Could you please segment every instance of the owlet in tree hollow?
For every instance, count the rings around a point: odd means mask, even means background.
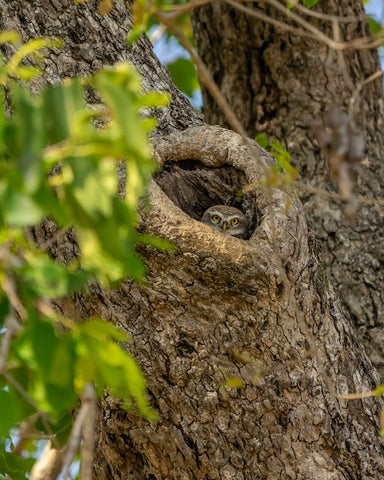
[[[223,205],[217,205],[209,208],[205,211],[201,219],[202,222],[208,225],[226,235],[235,236],[235,237],[244,239],[246,238],[248,226],[246,217],[240,210],[234,207]]]

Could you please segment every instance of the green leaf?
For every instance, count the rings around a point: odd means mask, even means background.
[[[9,391],[2,389],[0,392],[0,413],[1,411],[0,420],[0,436],[8,437],[10,429],[15,426],[16,422],[21,420],[20,410],[19,412],[18,406],[13,400],[12,396],[10,395]]]
[[[266,134],[264,133],[260,133],[262,134],[257,135],[255,139],[256,142],[263,148],[267,148],[269,145],[269,141]]]
[[[13,480],[24,480],[27,478],[27,474],[30,470],[35,460],[31,458],[32,459],[23,459],[16,455],[6,450],[4,442],[0,446],[0,475],[7,476]]]
[[[87,159],[81,161],[81,165],[87,169],[82,171],[82,181],[81,185],[73,190],[75,199],[88,211],[91,215],[100,214],[108,217],[114,214],[112,210],[113,206],[112,198],[115,194],[117,190],[117,180],[115,163],[108,158],[104,158],[95,163],[91,162]],[[77,167],[80,162],[76,162]]]
[[[291,156],[289,153],[278,140],[272,140],[271,145],[275,151],[272,153],[278,163],[278,166],[284,170],[290,177],[290,179],[294,180],[298,178],[299,174],[297,170],[291,165]]]
[[[373,34],[377,34],[383,31],[383,27],[378,21],[371,17],[367,16],[367,21],[371,31]]]
[[[31,395],[39,405],[41,409],[47,411],[57,419],[62,415],[63,411],[74,406],[76,400],[76,396],[74,390],[74,375],[75,353],[74,341],[70,335],[65,335],[58,337],[55,331],[51,320],[47,319],[30,319],[29,325],[25,332],[26,343],[31,342],[31,348],[28,354],[30,358],[24,356],[33,372],[33,381],[29,389]]]
[[[6,71],[9,75],[13,74],[18,76],[18,68],[20,63],[25,57],[36,53],[43,48],[48,48],[61,47],[63,43],[60,39],[46,38],[37,38],[29,41],[18,48],[7,64]]]
[[[65,412],[57,421],[51,424],[51,428],[52,432],[55,436],[55,438],[61,446],[64,446],[67,441],[72,429],[73,423],[73,418],[70,412]],[[45,430],[44,424],[41,425],[41,430]]]
[[[43,167],[39,156],[44,145],[44,121],[41,111],[41,105],[39,97],[34,97],[25,89],[18,85],[11,87],[11,95],[14,106],[14,112],[8,124],[4,140],[8,151],[25,182],[24,186],[28,192],[33,192],[40,182],[39,180]],[[28,118],[28,122],[24,121]]]
[[[119,64],[113,69],[103,69],[95,75],[93,82],[112,112],[121,129],[124,140],[130,147],[131,151],[140,158],[144,156],[150,156],[151,152],[146,135],[141,127],[142,122],[137,112],[134,95],[139,96],[141,88],[139,76],[128,64]]]
[[[43,106],[43,113],[45,120],[45,132],[48,143],[51,144],[57,143],[68,137],[70,132],[70,127],[68,124],[68,117],[70,117],[67,111],[68,100],[66,103],[66,93],[74,88],[71,83],[71,86],[51,86],[44,90],[42,94]]]
[[[176,86],[190,97],[193,95],[194,91],[200,88],[196,71],[194,64],[189,59],[179,58],[175,61],[167,65],[169,71]]]
[[[137,107],[163,107],[167,106],[170,102],[171,98],[169,94],[167,93],[154,92],[150,92],[139,97],[137,101]]]
[[[108,229],[102,229],[96,234],[92,229],[83,229],[79,230],[79,237],[82,248],[82,263],[85,268],[94,273],[103,285],[108,285],[112,282],[117,282],[126,276],[139,280],[144,275],[145,271],[144,264],[139,258],[134,255],[134,247],[132,239],[127,241],[125,247],[121,241],[124,235],[119,232],[125,227],[114,225],[115,230],[111,228],[108,234]],[[110,231],[114,231],[115,235],[110,235]]]
[[[69,295],[80,288],[84,287],[89,277],[85,271],[78,271],[72,272],[67,268],[51,259],[47,256],[35,253],[26,255],[27,264],[23,267],[23,281],[24,285],[28,285],[37,296],[53,298],[57,298],[62,296]]]
[[[139,26],[132,28],[128,34],[127,37],[126,42],[127,40],[127,46],[130,47],[137,41],[141,34],[142,34],[145,32],[145,28],[142,27],[144,26],[139,25]]]
[[[51,430],[66,439],[71,422],[63,413],[72,408],[85,383],[95,382],[100,396],[107,388],[113,395],[123,398],[128,407],[134,405],[141,414],[154,417],[146,398],[145,381],[135,361],[117,342],[126,341],[126,336],[110,324],[94,321],[74,327],[73,331],[60,335],[56,332],[60,319],[70,328],[64,319],[46,318],[41,312],[54,316],[46,299],[69,295],[83,287],[91,276],[104,285],[111,285],[128,276],[140,281],[145,273],[145,267],[134,251],[140,241],[162,248],[172,248],[163,241],[137,233],[138,216],[137,205],[155,168],[148,136],[154,125],[154,119],[142,119],[140,108],[162,108],[169,100],[166,95],[155,93],[143,94],[138,74],[126,64],[100,71],[89,83],[97,89],[106,107],[90,109],[85,105],[84,86],[81,80],[69,80],[64,85],[49,87],[33,96],[22,86],[7,78],[13,115],[9,118],[0,111],[0,243],[9,242],[9,251],[13,261],[6,264],[17,285],[18,296],[27,313],[24,327],[12,341],[7,361],[8,371],[18,386],[0,384],[0,410],[8,413],[2,428],[4,434],[18,421],[27,418],[38,410],[48,412],[58,423]],[[37,224],[46,215],[66,229],[74,228],[82,256],[71,264],[59,264],[39,251],[25,239],[23,227]],[[122,158],[126,163],[127,178],[125,199],[118,198],[116,167]],[[33,75],[18,60],[19,56],[13,58],[14,74]],[[0,292],[0,313],[9,314],[9,303]],[[34,54],[39,44],[32,44],[23,50],[23,55]],[[57,242],[54,228],[51,243]],[[4,108],[4,96],[0,100]]]
[[[99,396],[103,393],[104,388],[108,388],[111,394],[124,400],[127,407],[131,407],[132,403],[136,405],[140,413],[148,418],[154,418],[156,414],[149,408],[146,396],[146,386],[144,378],[138,366],[134,360],[120,345],[111,341],[111,337],[122,339],[121,332],[114,327],[99,320],[92,320],[76,326],[75,335],[78,341],[77,351],[78,359],[76,370],[76,383],[77,389],[80,393],[88,382],[95,383]]]
[[[378,386],[375,390],[375,396],[378,397],[379,397],[384,394],[384,385],[382,385]]]
[[[303,0],[303,5],[308,8],[312,8],[314,6],[318,3],[318,0]]]
[[[2,189],[1,184],[0,185],[0,202],[2,205],[2,210],[4,219],[10,226],[17,227],[23,227],[35,225],[41,221],[44,215],[44,211],[34,202],[32,198],[24,194],[18,193],[20,192]]]
[[[14,44],[19,42],[21,38],[20,34],[16,31],[2,31],[4,32],[0,32],[0,44],[9,43]]]
[[[171,252],[175,252],[177,249],[176,245],[171,243],[168,241],[164,239],[159,238],[152,235],[142,234],[141,233],[138,237],[138,242],[142,243],[146,245],[149,245],[160,250],[163,250]]]
[[[244,388],[244,384],[243,380],[239,377],[230,377],[226,379],[224,383],[224,386],[231,388],[236,389]]]
[[[38,76],[42,75],[42,69],[32,66],[27,67],[25,66],[19,66],[17,69],[17,74],[20,79],[25,81],[27,82]]]

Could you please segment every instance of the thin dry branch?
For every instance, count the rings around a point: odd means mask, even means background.
[[[363,37],[355,39],[349,42],[342,42],[336,41],[330,38],[326,35],[320,30],[304,19],[288,8],[277,0],[264,0],[264,1],[283,13],[289,18],[293,20],[307,30],[315,35],[318,39],[326,44],[331,48],[335,50],[342,50],[352,48],[375,48],[381,44],[382,42],[377,43],[372,41],[367,37]],[[371,43],[364,43],[368,40]],[[371,46],[375,43],[375,47]]]
[[[22,321],[24,322],[27,317],[27,313],[18,295],[17,290],[17,286],[15,281],[9,273],[2,279],[1,286],[6,294],[11,305],[14,310]]]
[[[351,97],[349,104],[348,112],[349,118],[353,119],[353,111],[355,103],[362,89],[369,83],[384,75],[384,71],[382,70],[378,70],[357,85]]]
[[[36,411],[39,411],[39,407],[37,403],[35,401],[25,390],[14,378],[14,377],[7,372],[3,372],[2,374],[6,381],[16,389],[27,401],[29,403],[34,407]]]
[[[170,15],[169,13],[168,18],[171,20],[175,20],[179,17],[185,13],[187,13],[198,7],[212,2],[212,0],[191,0],[191,1],[184,5],[170,5],[169,8],[174,11]]]
[[[303,37],[310,38],[323,43],[333,50],[339,50],[354,49],[358,50],[363,49],[373,49],[378,47],[383,44],[383,39],[372,40],[368,37],[363,37],[357,38],[348,42],[338,42],[329,37],[320,30],[291,10],[290,10],[283,4],[276,0],[264,0],[264,2],[269,4],[286,15],[290,19],[301,25],[302,29],[288,25],[242,4],[242,0],[223,0],[229,5],[250,15],[263,20],[287,31],[293,32]]]
[[[319,188],[308,185],[298,181],[294,181],[291,185],[299,190],[321,197],[327,199],[335,201],[345,203],[345,197],[340,193],[332,192]],[[356,199],[359,204],[364,205],[384,208],[384,200],[380,199],[369,198],[361,196],[357,196]],[[250,191],[261,184],[251,183],[243,187],[242,191],[245,193]]]
[[[314,40],[318,39],[316,35],[309,33],[304,30],[287,24],[271,17],[265,14],[260,11],[255,10],[242,4],[241,2],[233,0],[224,0],[227,4],[240,11],[265,22],[273,25],[278,28],[298,35],[305,38],[310,38]]]
[[[301,190],[321,197],[340,202],[345,202],[345,198],[342,194],[331,192],[318,188],[307,185],[297,181],[292,184],[296,187]],[[355,197],[359,204],[364,205],[371,206],[380,207],[384,208],[384,200],[380,199],[376,199],[368,198],[361,196]]]
[[[193,47],[185,35],[163,11],[159,8],[154,14],[156,18],[170,30],[189,54],[193,63],[196,67],[199,78],[201,84],[205,85],[223,112],[229,124],[233,130],[240,134],[243,139],[244,143],[256,160],[260,161],[260,160],[254,151],[254,146],[242,124],[229,104],[213,79],[208,69],[202,60],[195,51]],[[262,164],[262,168],[266,169],[266,165]]]
[[[87,410],[87,414],[85,417],[82,431],[83,441],[81,455],[81,459],[80,480],[92,480],[93,476],[93,465],[95,446],[95,430],[96,408],[96,396],[94,388],[92,385],[88,385],[82,399],[83,403],[86,403]]]
[[[349,400],[359,400],[376,396],[376,392],[374,390],[372,391],[357,393],[343,394],[339,394],[338,393],[337,398]]]
[[[70,436],[64,458],[62,474],[64,480],[71,479],[70,468],[74,460],[76,454],[80,447],[82,439],[85,443],[82,453],[81,480],[92,480],[92,470],[95,432],[94,431],[94,422],[96,414],[96,396],[93,385],[87,384],[84,389],[82,399],[82,404],[77,414]],[[90,437],[94,437],[92,441]],[[85,465],[82,464],[84,460]]]
[[[6,329],[2,337],[0,345],[0,375],[6,370],[6,363],[8,356],[10,345],[12,340],[17,334],[20,331],[21,327],[15,316],[12,312],[7,316],[3,326]]]
[[[170,30],[190,56],[192,61],[196,67],[200,82],[205,85],[223,111],[231,127],[242,136],[247,137],[246,131],[230,106],[222,94],[220,90],[214,81],[208,69],[196,52],[187,38],[183,33],[165,13],[161,10],[157,10],[154,14],[156,18]]]
[[[357,23],[365,21],[367,17],[365,13],[361,15],[340,16],[328,14],[321,12],[316,11],[312,9],[306,7],[299,2],[295,4],[292,10],[298,10],[304,14],[312,17],[317,18],[323,21],[337,22],[340,23]]]

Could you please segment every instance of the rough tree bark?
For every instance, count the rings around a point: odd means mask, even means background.
[[[38,1],[31,4],[2,0],[0,27],[20,29],[26,38],[53,34],[66,40],[65,49],[51,52],[48,61],[48,81],[58,81],[63,76],[85,74],[102,65],[127,58],[144,74],[145,87],[173,92],[172,106],[161,114],[159,128],[154,138],[154,150],[164,164],[164,170],[150,186],[151,208],[142,210],[142,229],[170,240],[179,248],[174,252],[163,252],[147,247],[140,251],[148,266],[147,283],[139,285],[126,280],[119,290],[104,293],[96,284],[89,291],[59,305],[67,314],[80,319],[96,313],[131,333],[132,342],[128,347],[136,357],[147,377],[151,402],[159,414],[159,422],[152,424],[122,410],[119,400],[106,397],[98,416],[98,447],[95,469],[96,477],[102,479],[266,479],[287,478],[308,480],[353,479],[380,479],[384,473],[384,442],[377,436],[379,404],[375,399],[348,402],[339,398],[337,394],[374,388],[378,381],[371,363],[355,337],[348,318],[316,255],[316,241],[308,230],[302,205],[297,199],[278,190],[258,188],[240,199],[235,195],[241,186],[261,179],[270,157],[253,143],[250,150],[236,134],[218,127],[207,127],[172,85],[168,76],[153,55],[149,42],[144,38],[128,53],[125,49],[125,35],[130,27],[129,15],[119,3],[108,17],[98,16],[95,3],[61,5],[56,2]],[[243,208],[249,218],[251,229],[249,241],[226,237],[196,221],[207,206],[216,203],[231,203]],[[68,261],[76,252],[70,239],[54,245],[52,253],[61,261]],[[38,232],[37,241],[43,242],[55,229],[47,222]],[[241,388],[232,388],[231,379],[243,382]]]
[[[352,112],[352,123],[364,133],[366,141],[366,157],[357,168],[355,194],[382,199],[384,195],[383,183],[384,167],[382,160],[384,151],[383,90],[381,77],[365,85],[351,108],[351,101],[364,80],[380,69],[377,51],[348,49],[343,51],[332,50],[323,42],[287,31],[233,8],[225,1],[195,9],[193,16],[193,25],[198,51],[221,90],[251,137],[261,132],[280,140],[292,155],[303,182],[314,187],[335,191],[335,184],[330,181],[327,162],[321,155],[310,125],[315,120],[321,120],[321,114],[337,106],[343,110]],[[303,195],[302,199],[308,219],[324,249],[323,255],[334,284],[355,324],[359,336],[383,378],[384,368],[383,343],[384,339],[383,244],[384,239],[383,208],[361,205],[356,221],[351,225],[338,204],[316,195]],[[361,2],[322,0],[314,7],[315,12],[325,14],[325,19],[297,12],[304,19],[333,39],[347,42],[353,39],[370,35]],[[300,30],[305,33],[306,29],[267,2],[244,5]],[[208,92],[203,88],[205,120],[209,123],[227,126],[225,117]],[[345,22],[335,20],[344,16]]]

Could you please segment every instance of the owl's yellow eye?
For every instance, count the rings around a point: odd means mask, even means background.
[[[230,220],[231,225],[235,226],[239,223],[239,219],[238,218],[234,218]]]
[[[220,221],[220,217],[217,215],[212,215],[212,216],[211,218],[214,223],[218,223]]]

